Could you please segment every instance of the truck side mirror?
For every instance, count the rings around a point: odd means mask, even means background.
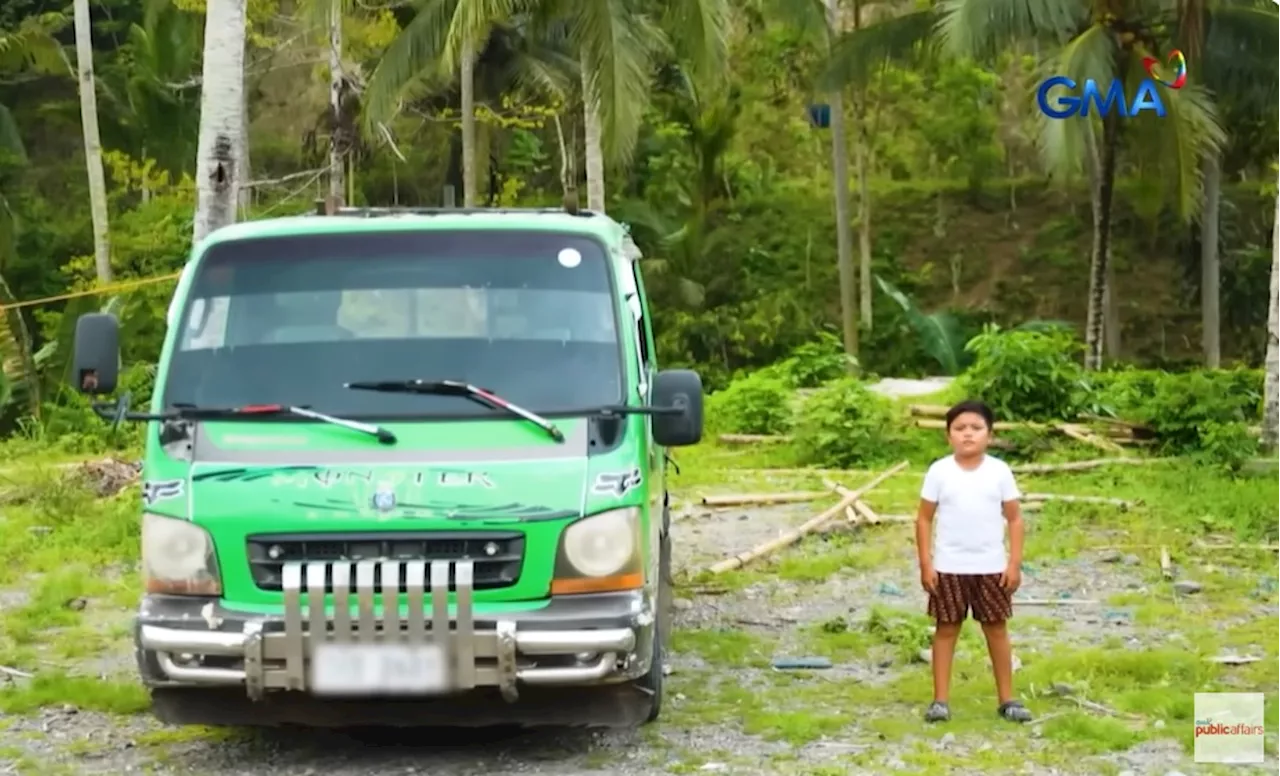
[[[700,376],[692,370],[663,370],[656,375],[652,391],[653,404],[658,407],[680,408],[682,412],[678,414],[657,414],[652,417],[653,436],[657,443],[665,447],[672,447],[694,445],[701,441],[703,430],[703,392]]]
[[[120,357],[119,342],[119,323],[114,315],[102,313],[88,313],[79,317],[76,324],[73,353],[72,386],[81,393],[93,395],[104,395],[114,392],[118,381]]]

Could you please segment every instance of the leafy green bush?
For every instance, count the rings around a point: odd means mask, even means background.
[[[796,347],[787,358],[767,369],[780,376],[798,388],[808,388],[817,387],[828,381],[845,375],[851,357],[846,354],[841,339],[831,332],[818,332],[816,339]]]
[[[1190,455],[1206,462],[1235,468],[1257,453],[1257,440],[1248,432],[1248,423],[1257,417],[1261,398],[1263,377],[1259,369],[1210,370],[1201,369],[1179,373],[1170,373],[1152,370],[1133,370],[1099,375],[1096,380],[1095,403],[1110,413],[1148,426],[1157,434],[1160,453],[1176,455]]]
[[[800,409],[793,434],[798,455],[803,463],[836,468],[849,468],[861,464],[885,461],[901,453],[907,443],[905,428],[899,423],[891,401],[869,390],[859,381],[851,377],[843,377],[816,391]]]
[[[706,402],[707,426],[717,433],[786,434],[792,425],[792,407],[793,387],[789,381],[772,370],[762,370],[734,380],[725,388],[708,396]]]
[[[1197,431],[1195,447],[1188,451],[1192,458],[1205,464],[1219,466],[1232,471],[1237,471],[1250,459],[1259,453],[1259,440],[1244,423],[1230,422],[1206,421]]]
[[[1084,371],[1077,358],[1081,345],[1070,332],[1054,327],[1032,330],[1000,330],[996,325],[989,325],[966,345],[966,349],[974,354],[974,361],[957,382],[967,395],[987,402],[999,420],[1044,420],[1073,418],[1077,413],[1088,389]]]

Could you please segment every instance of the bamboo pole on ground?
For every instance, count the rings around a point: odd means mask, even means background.
[[[718,438],[721,443],[729,444],[785,443],[791,441],[791,437],[787,435],[732,434],[720,434]]]
[[[1055,427],[1064,434],[1072,438],[1106,451],[1124,454],[1124,449],[1119,445],[1092,434],[1087,430],[1074,424],[1066,423],[1060,423]]]
[[[834,506],[810,519],[798,527],[777,538],[764,543],[752,549],[722,560],[711,566],[708,570],[713,574],[718,574],[741,567],[754,560],[758,559],[797,542],[804,536],[819,528],[830,520],[843,514],[846,507],[850,506],[864,494],[899,472],[908,467],[909,461],[904,461],[883,472],[864,485],[843,498]]]
[[[1024,464],[1011,467],[1015,473],[1047,473],[1069,471],[1082,471],[1112,465],[1146,465],[1169,462],[1175,459],[1169,458],[1106,458],[1051,464]]]
[[[1023,496],[1025,502],[1058,501],[1073,503],[1094,503],[1111,505],[1126,509],[1133,507],[1136,502],[1123,499],[1095,496],[1087,496],[1041,493],[1028,493]]]
[[[827,493],[819,491],[802,491],[796,492],[741,494],[710,495],[701,497],[701,504],[710,507],[725,507],[755,505],[763,505],[808,502],[824,497]]]

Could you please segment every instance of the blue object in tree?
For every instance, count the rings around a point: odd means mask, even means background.
[[[807,107],[807,111],[810,122],[814,127],[822,129],[829,128],[831,119],[831,108],[829,104],[823,103],[812,104]]]

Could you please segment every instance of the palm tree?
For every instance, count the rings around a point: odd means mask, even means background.
[[[818,83],[829,91],[830,125],[832,136],[832,171],[834,181],[838,268],[839,273],[843,342],[850,370],[854,370],[859,347],[858,294],[853,259],[847,135],[845,125],[843,92],[846,82],[824,82],[820,79]],[[831,54],[834,41],[841,32],[837,0],[757,0],[757,10],[790,26],[810,41],[827,56]]]
[[[138,159],[154,159],[159,167],[175,177],[190,169],[195,155],[199,116],[199,92],[194,86],[187,88],[198,68],[201,51],[201,17],[174,5],[173,0],[146,0],[141,23],[129,27],[129,53],[127,64],[99,72],[100,87],[109,103],[104,130],[113,144],[128,149]]]
[[[324,30],[329,80],[329,106],[327,120],[329,130],[328,169],[329,199],[335,206],[346,200],[348,154],[356,139],[350,136],[350,107],[354,101],[354,85],[346,72],[343,61],[343,21],[351,6],[351,0],[302,0],[302,18],[315,30]]]
[[[1179,217],[1191,219],[1202,202],[1202,159],[1221,148],[1225,136],[1207,91],[1193,80],[1178,91],[1158,87],[1168,116],[1161,119],[1148,112],[1127,120],[1112,109],[1105,118],[1042,119],[1040,143],[1050,174],[1059,178],[1076,175],[1082,167],[1090,172],[1094,202],[1093,247],[1091,252],[1085,363],[1086,368],[1097,369],[1102,365],[1104,308],[1111,248],[1111,228],[1115,182],[1122,146],[1144,170],[1161,169],[1165,195]],[[942,44],[953,54],[985,57],[1015,42],[1033,40],[1052,53],[1047,59],[1054,72],[1080,83],[1090,79],[1103,86],[1119,79],[1128,95],[1135,93],[1137,84],[1147,78],[1141,60],[1159,53],[1171,5],[1165,0],[1137,0],[1124,4],[1103,0],[1084,5],[1074,0],[944,0],[939,28]]]
[[[11,305],[17,301],[3,276],[7,263],[15,254],[18,224],[3,193],[0,189],[0,412],[12,402],[21,400],[32,415],[38,416],[41,402],[31,335],[22,310]],[[42,18],[29,17],[18,30],[0,30],[0,72],[31,70],[68,73],[69,68],[61,47],[53,37],[54,27],[61,24],[61,18],[51,15]],[[0,154],[24,166],[27,161],[26,148],[13,115],[7,107],[0,103]]]
[[[1271,451],[1277,448],[1277,438],[1280,433],[1280,196],[1278,196],[1273,231],[1273,261],[1270,276],[1270,286],[1265,367],[1264,403],[1262,425],[1262,442],[1265,449]]]
[[[422,0],[415,16],[384,54],[367,87],[367,126],[393,116],[397,95],[414,79],[438,66],[444,73],[460,72],[471,60],[467,46],[483,44],[497,24],[524,18],[532,29],[562,28],[566,43],[577,58],[584,111],[588,206],[604,211],[604,171],[607,163],[622,164],[630,160],[648,100],[653,66],[657,55],[670,47],[687,57],[700,75],[708,76],[723,69],[727,0],[667,0],[646,6],[641,0],[610,0],[606,2],[578,2],[574,0],[512,0],[483,4],[475,0]],[[470,78],[462,77],[463,121],[468,122]],[[474,148],[463,123],[464,167],[468,148]],[[659,25],[663,20],[677,31],[668,37]]]
[[[108,224],[108,211],[96,97],[96,82],[93,68],[92,25],[88,0],[74,0],[75,40],[82,127],[89,186],[90,205],[94,238],[96,275],[100,283],[109,283],[112,278]]]
[[[1186,0],[1176,8],[1180,46],[1225,113],[1254,116],[1267,114],[1277,100],[1277,61],[1263,53],[1277,50],[1277,5],[1261,0]],[[1221,154],[1211,153],[1204,160],[1204,203],[1200,221],[1202,342],[1206,366],[1213,368],[1220,366],[1220,260],[1218,235],[1222,172]],[[1236,126],[1235,122],[1226,121],[1227,126]]]
[[[192,245],[197,245],[211,232],[235,221],[242,170],[238,152],[244,148],[244,61],[246,26],[246,0],[209,0],[204,35],[201,111],[196,164],[197,198]]]
[[[418,4],[414,16],[385,51],[368,82],[364,95],[363,127],[366,134],[385,133],[384,127],[399,111],[401,102],[438,91],[445,83],[452,83],[457,73],[461,114],[462,177],[464,204],[473,207],[477,201],[475,108],[477,81],[492,86],[495,95],[508,89],[527,89],[548,97],[563,97],[577,73],[568,70],[577,66],[562,53],[564,33],[554,22],[535,12],[539,8],[532,2],[512,3],[512,15],[491,18],[478,15],[483,9],[473,0],[424,0]],[[491,46],[503,53],[494,73],[488,60]]]

